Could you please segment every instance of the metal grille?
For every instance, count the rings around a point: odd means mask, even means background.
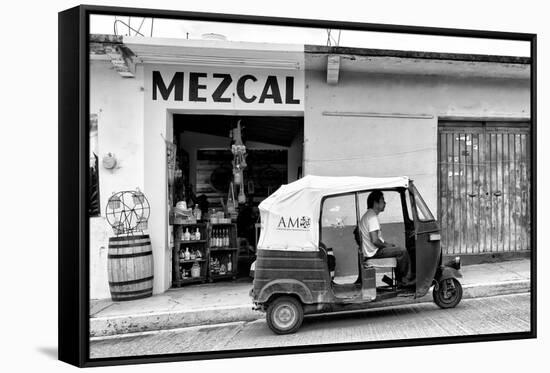
[[[529,123],[498,123],[492,122],[454,123],[440,123],[438,145],[438,162],[439,168],[438,179],[439,207],[438,212],[442,230],[442,246],[444,254],[474,254],[492,252],[509,252],[530,250],[530,140]]]

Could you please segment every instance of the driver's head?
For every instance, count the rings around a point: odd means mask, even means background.
[[[384,211],[386,205],[382,191],[378,190],[373,190],[369,195],[367,199],[367,207],[376,211],[380,212]]]

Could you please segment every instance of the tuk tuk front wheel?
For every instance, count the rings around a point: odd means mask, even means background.
[[[277,334],[288,334],[296,332],[302,324],[304,314],[302,304],[295,298],[288,296],[281,296],[272,301],[268,306],[266,316],[267,323],[270,329]]]
[[[450,308],[454,308],[460,301],[462,297],[463,293],[462,287],[459,281],[454,278],[444,279],[445,280],[440,281],[433,291],[433,298],[435,303],[441,308],[445,309]]]

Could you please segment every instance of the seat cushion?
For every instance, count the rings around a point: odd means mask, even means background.
[[[377,258],[367,259],[365,263],[367,264],[365,265],[371,267],[384,268],[393,268],[397,266],[397,261],[395,257],[392,257],[388,258]]]

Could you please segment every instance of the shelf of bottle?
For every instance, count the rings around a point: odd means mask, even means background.
[[[225,272],[224,274],[216,273],[211,272],[210,275],[212,278],[227,277],[231,277],[236,275],[237,273],[233,271],[229,272]]]
[[[180,264],[185,263],[203,262],[205,262],[205,259],[191,259],[187,260],[183,259],[179,259],[179,262]]]
[[[206,240],[179,240],[177,241],[181,244],[202,244],[206,243]]]
[[[210,252],[223,251],[234,251],[238,250],[238,248],[232,247],[210,247]]]
[[[190,277],[182,278],[173,282],[173,286],[177,286],[190,283],[200,282],[204,282],[208,279],[207,278],[206,276],[202,276],[198,277]]]
[[[179,226],[202,226],[206,224],[206,222],[201,220],[202,221],[194,222],[175,222],[170,225]]]

